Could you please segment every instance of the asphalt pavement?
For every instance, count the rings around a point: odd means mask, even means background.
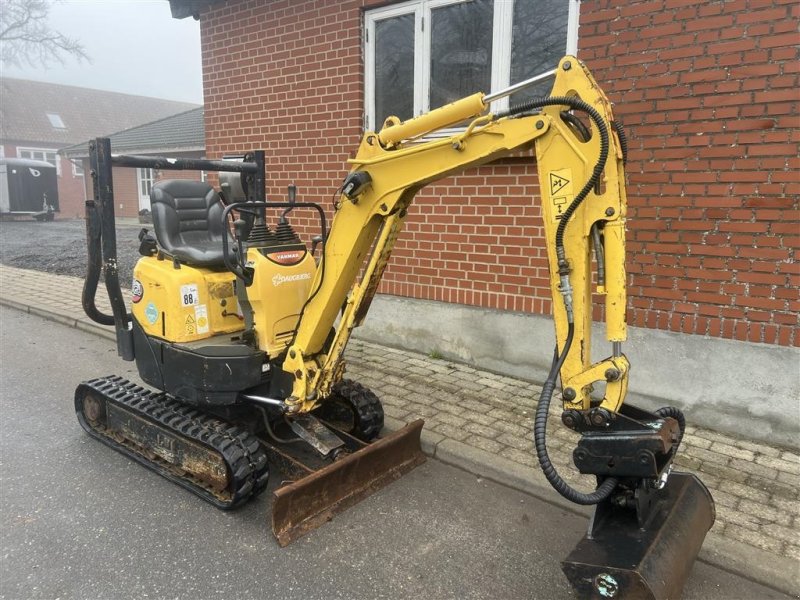
[[[268,527],[269,493],[235,512],[221,512],[85,435],[74,417],[72,401],[75,386],[84,379],[114,373],[134,378],[135,366],[118,360],[112,341],[2,306],[0,310],[0,507],[0,597],[9,599],[50,598],[212,598],[329,599],[333,598],[512,599],[575,599],[558,564],[580,538],[586,521],[556,506],[432,460],[284,550],[278,547]],[[761,599],[790,597],[708,564],[697,563],[683,595],[687,599]]]

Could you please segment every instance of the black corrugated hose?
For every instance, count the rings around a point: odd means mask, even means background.
[[[89,318],[100,324],[110,326],[115,326],[114,316],[103,313],[96,307],[95,299],[102,268],[100,216],[94,201],[86,201],[86,229],[88,254],[87,273],[82,294],[82,304],[85,312]]]
[[[546,430],[549,407],[556,384],[556,379],[570,348],[574,334],[574,324],[570,323],[566,340],[560,356],[556,347],[549,375],[542,388],[535,417],[534,430],[534,438],[537,456],[541,468],[546,478],[555,490],[565,498],[576,504],[587,505],[597,504],[608,498],[617,486],[619,479],[612,477],[607,478],[592,492],[587,494],[573,488],[559,476],[549,457],[546,446]]]
[[[623,126],[621,122],[615,120],[612,124],[618,136],[622,153],[623,161],[623,165],[627,164],[628,145],[627,138]]]
[[[671,407],[663,407],[653,412],[658,416],[664,418],[670,417],[675,419],[678,423],[680,432],[680,436],[675,444],[675,448],[681,443],[686,427],[686,421],[683,413],[679,408],[669,406]]]

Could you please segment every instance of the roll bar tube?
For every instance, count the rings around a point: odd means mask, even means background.
[[[86,200],[87,272],[82,294],[82,305],[88,317],[99,324],[115,326],[118,354],[127,361],[134,360],[134,350],[131,317],[126,308],[119,280],[118,273],[112,167],[239,172],[242,176],[244,186],[248,191],[248,199],[263,203],[265,199],[265,152],[256,151],[246,156],[244,161],[231,161],[188,158],[175,158],[129,155],[112,155],[110,139],[100,137],[89,143],[92,185],[92,197]],[[104,281],[112,310],[111,316],[102,312],[96,307],[96,295],[101,269],[104,273]]]

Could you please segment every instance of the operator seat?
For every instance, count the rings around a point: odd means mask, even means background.
[[[153,226],[159,245],[165,253],[178,261],[189,265],[201,267],[215,267],[224,266],[222,243],[223,229],[222,216],[223,209],[219,195],[209,184],[200,181],[184,180],[163,180],[154,184],[150,192]]]

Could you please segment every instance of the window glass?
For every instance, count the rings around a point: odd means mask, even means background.
[[[56,167],[58,175],[61,175],[60,163],[58,160],[58,156],[56,152],[43,149],[27,149],[19,148],[17,152],[18,157],[23,158],[47,162]]]
[[[379,130],[387,116],[396,116],[402,120],[412,118],[414,106],[414,37],[415,17],[414,13],[378,20],[375,25],[375,96],[376,126]]]
[[[554,69],[563,55],[576,52],[579,0],[409,0],[365,11],[365,82],[365,126],[379,131],[387,116],[394,115],[403,120],[437,108],[478,91],[494,92]],[[546,95],[551,89],[552,79],[513,95],[511,102],[517,102],[538,95]],[[493,110],[501,110],[508,105],[509,98],[503,97],[493,103]]]
[[[66,126],[61,118],[59,114],[53,113],[46,113],[48,119],[52,127],[58,129],[65,129]]]
[[[569,4],[568,0],[515,0],[513,16],[510,83],[514,84],[554,68],[565,53],[565,41],[567,37],[568,14]],[[552,87],[552,81],[545,81],[511,95],[511,103],[518,103],[536,96],[548,95]]]
[[[139,177],[139,189],[140,197],[145,198],[149,198],[150,193],[154,179],[154,174],[153,169],[136,169]]]
[[[439,107],[476,92],[490,90],[491,84],[492,58],[493,4],[492,0],[472,0],[472,1],[431,9],[430,92],[430,110]]]

